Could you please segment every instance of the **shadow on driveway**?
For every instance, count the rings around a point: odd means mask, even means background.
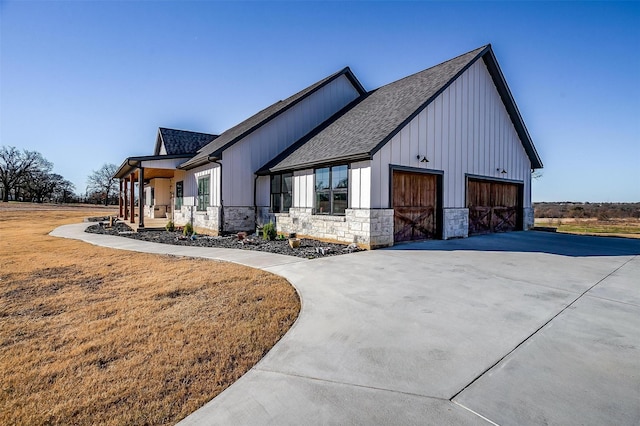
[[[609,237],[587,236],[534,231],[515,232],[474,236],[469,238],[448,240],[433,240],[398,244],[385,250],[411,250],[434,251],[477,251],[534,252],[576,257],[603,256],[627,256],[640,254],[640,239]]]

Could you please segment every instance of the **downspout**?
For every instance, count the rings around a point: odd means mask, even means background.
[[[257,181],[259,177],[256,173],[254,180],[253,197],[254,217],[254,223],[256,230],[259,226],[258,219],[257,196]]]
[[[222,163],[217,159],[213,156],[208,156],[207,159],[208,161],[219,165],[220,171],[220,179],[219,183],[220,191],[220,221],[218,227],[218,232],[221,236],[224,231],[224,209],[223,196],[222,198],[223,192],[223,187],[222,183],[223,175]]]

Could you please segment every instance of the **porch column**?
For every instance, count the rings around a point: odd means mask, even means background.
[[[128,220],[128,204],[127,200],[128,200],[127,196],[127,192],[128,188],[126,179],[123,179],[123,195],[124,203],[123,201],[124,209],[124,214],[123,218],[124,220]]]
[[[130,201],[129,199],[130,205],[130,223],[135,223],[134,198],[135,193],[134,192],[134,188],[135,184],[134,179],[134,173],[130,174]]]
[[[123,194],[123,183],[122,179],[119,179],[119,191],[118,195],[119,209],[119,217],[122,217],[123,215],[123,198],[122,200]]]
[[[139,171],[138,187],[139,191],[139,228],[144,228],[144,202],[143,204],[144,196],[144,168],[140,166]]]

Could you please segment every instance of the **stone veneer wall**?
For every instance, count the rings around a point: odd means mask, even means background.
[[[469,219],[469,210],[466,208],[445,208],[443,211],[443,239],[458,238],[464,238],[468,237]]]
[[[253,206],[229,206],[224,208],[224,222],[223,231],[226,232],[250,231],[255,230],[255,211]]]
[[[362,247],[371,249],[393,245],[393,209],[347,209],[344,216],[314,215],[312,208],[291,208],[289,213],[275,214],[277,231],[286,234],[294,232],[301,236],[350,243],[355,243]]]
[[[214,233],[218,233],[221,213],[221,208],[217,206],[208,206],[206,212],[200,211],[196,211],[195,207],[187,206],[182,206],[181,210],[174,213],[174,221],[176,225],[182,226],[191,221],[194,227],[206,228]],[[223,232],[251,231],[255,230],[254,215],[254,207],[224,207],[224,221]],[[193,220],[191,219],[193,214]]]
[[[523,228],[524,230],[528,230],[534,226],[534,209],[533,207],[523,208]]]
[[[215,235],[218,231],[220,208],[211,206],[207,207],[206,212],[202,211],[197,211],[195,207],[191,206],[185,206],[183,205],[180,210],[176,210],[173,217],[174,222],[176,226],[183,226],[190,221],[194,227],[206,228],[206,229],[211,231]]]

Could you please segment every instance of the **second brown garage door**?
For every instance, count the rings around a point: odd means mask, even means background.
[[[468,178],[467,191],[467,206],[469,210],[469,235],[473,235],[518,230],[522,229],[522,184]]]
[[[439,238],[439,219],[440,207],[438,199],[440,192],[439,188],[441,180],[440,175],[394,170],[392,176],[392,198],[394,213],[394,242]]]

